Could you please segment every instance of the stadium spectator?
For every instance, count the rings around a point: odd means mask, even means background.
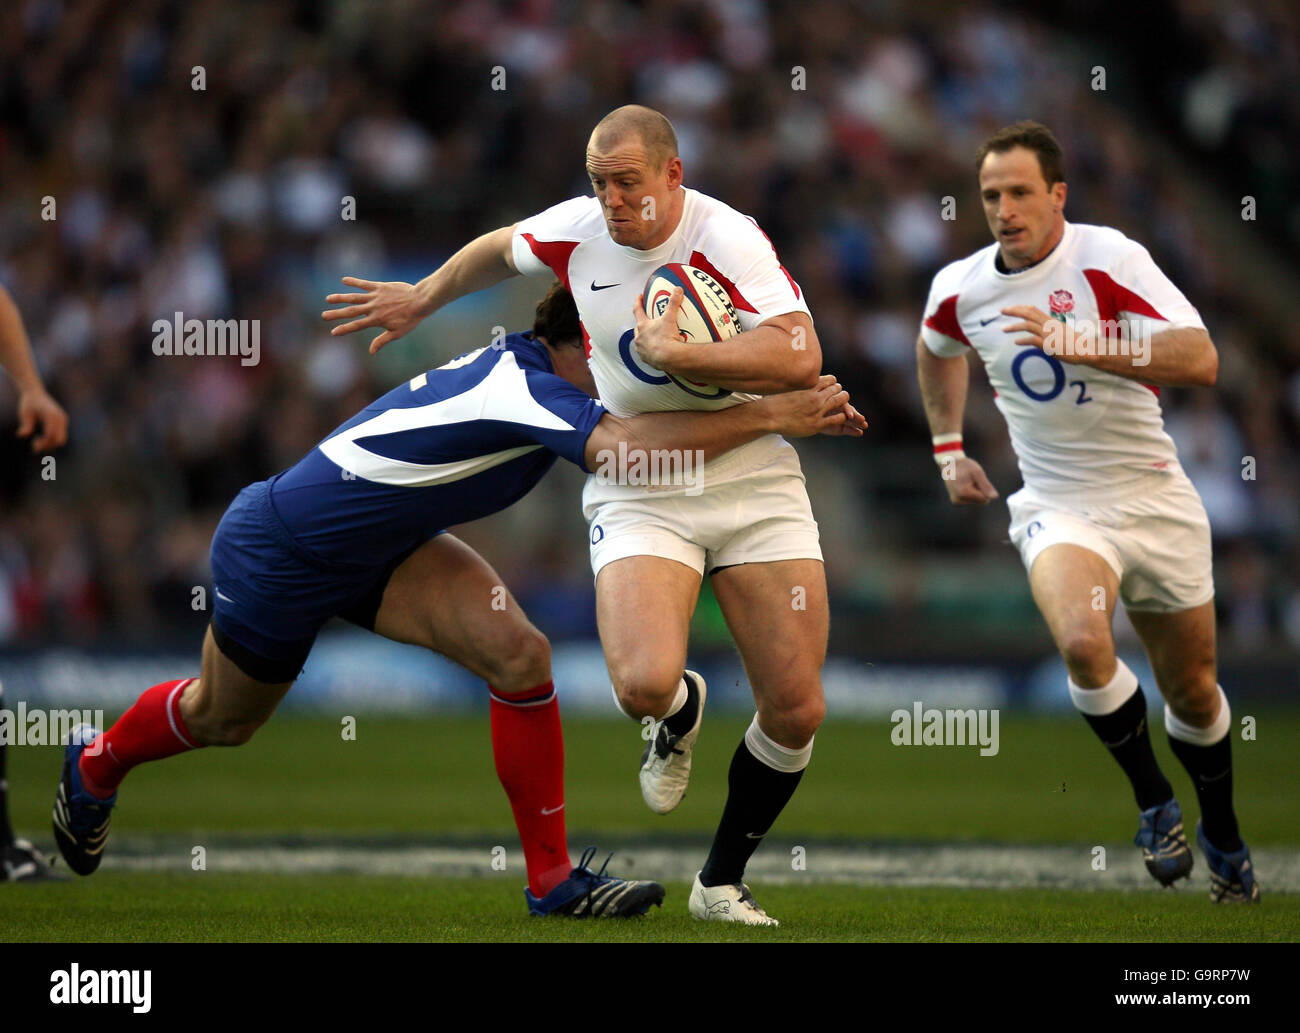
[[[983,219],[965,192],[971,153],[992,127],[1030,115],[1060,128],[1076,220],[1116,226],[1149,243],[1156,261],[1197,303],[1225,353],[1214,395],[1166,392],[1168,423],[1205,497],[1220,542],[1256,559],[1220,569],[1224,618],[1271,598],[1269,621],[1225,619],[1224,646],[1293,639],[1300,572],[1285,552],[1300,513],[1300,482],[1282,469],[1300,443],[1300,344],[1246,306],[1248,278],[1231,237],[1217,236],[1191,197],[1208,184],[1230,217],[1243,191],[1214,176],[1240,162],[1259,204],[1290,214],[1259,223],[1275,272],[1295,267],[1300,223],[1290,196],[1300,115],[1296,12],[1286,5],[1250,0],[1224,7],[1186,0],[1156,5],[1189,70],[1172,99],[1150,96],[1144,119],[1090,86],[1077,50],[1103,26],[1062,33],[1050,18],[975,4],[954,14],[926,4],[891,13],[824,0],[742,3],[413,4],[273,3],[237,10],[219,2],[31,0],[0,6],[0,277],[23,309],[43,373],[75,427],[53,483],[40,482],[25,444],[0,434],[0,646],[154,638],[203,622],[182,600],[207,577],[204,544],[234,489],[283,467],[356,407],[406,374],[420,346],[385,365],[324,342],[317,301],[343,268],[426,268],[478,233],[588,189],[573,155],[612,97],[658,105],[674,120],[691,182],[759,220],[814,303],[825,357],[872,421],[871,461],[847,467],[811,445],[805,455],[829,549],[912,562],[941,553],[948,566],[1003,538],[1002,514],[936,527],[924,461],[928,440],[908,378],[900,322],[920,304],[934,269],[982,243]],[[545,515],[484,546],[544,627],[548,599],[566,600],[555,622],[580,635],[573,598],[592,599],[576,494],[540,492]],[[179,361],[152,354],[152,321],[174,314],[261,320],[262,362],[246,369],[216,357]],[[968,427],[997,483],[1017,483],[996,411],[973,398]],[[865,615],[859,589],[867,571],[843,564],[829,571],[836,613]],[[439,339],[442,359],[474,345],[463,327]],[[852,643],[870,642],[870,622],[845,622]],[[1151,115],[1164,127],[1159,152],[1150,145]],[[14,411],[13,388],[0,385],[0,411]],[[1243,457],[1257,458],[1256,480],[1241,478]],[[470,316],[490,328],[511,313]],[[954,219],[940,218],[948,196],[958,199]],[[1007,582],[1019,577],[1006,549]]]

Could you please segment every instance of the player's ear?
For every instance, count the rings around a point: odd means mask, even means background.
[[[666,168],[666,173],[669,189],[675,189],[681,186],[683,179],[683,166],[679,156],[674,156],[669,161]]]

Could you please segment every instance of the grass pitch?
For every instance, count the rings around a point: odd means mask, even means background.
[[[528,918],[518,874],[493,878],[454,878],[195,873],[136,874],[106,871],[76,884],[8,886],[1,906],[7,940],[96,942],[165,941],[374,941],[535,942],[860,941],[957,942],[982,941],[1265,942],[1293,940],[1300,925],[1300,897],[1272,895],[1262,907],[1215,908],[1201,892],[1161,893],[828,886],[769,886],[758,889],[760,903],[783,922],[776,930],[697,922],[686,914],[687,883],[669,883],[664,907],[641,919],[588,921]]]
[[[358,720],[355,742],[342,739],[339,721],[284,715],[238,750],[206,750],[138,768],[124,785],[103,872],[68,883],[0,887],[0,928],[6,941],[229,940],[547,940],[1252,941],[1295,940],[1300,929],[1300,895],[1260,874],[1265,899],[1261,908],[1215,908],[1206,898],[1206,871],[1199,850],[1192,882],[1173,892],[1089,889],[1087,857],[1093,844],[1109,844],[1114,863],[1133,865],[1134,808],[1126,782],[1079,720],[1003,718],[999,754],[981,758],[977,748],[892,746],[887,722],[836,722],[822,729],[808,775],[759,856],[789,855],[787,843],[822,842],[886,853],[898,843],[952,845],[959,869],[962,844],[995,843],[1079,848],[1080,889],[851,885],[820,882],[811,846],[806,885],[750,879],[761,903],[784,922],[780,930],[748,930],[695,922],[684,913],[688,887],[677,873],[627,872],[666,882],[668,899],[646,919],[624,923],[530,920],[523,911],[523,872],[508,806],[493,772],[486,716]],[[670,817],[653,816],[640,801],[635,772],[641,744],[636,725],[612,721],[566,720],[569,824],[575,859],[584,843],[669,843],[702,860],[725,795],[727,765],[747,719],[715,716],[705,722],[687,798]],[[473,875],[305,873],[291,866],[269,871],[189,870],[191,846],[207,844],[215,860],[231,837],[242,842],[342,840],[384,852],[386,843],[457,842],[482,855],[481,872]],[[1258,739],[1233,742],[1242,830],[1255,851],[1291,858],[1300,844],[1300,800],[1293,791],[1300,713],[1257,713]],[[58,747],[10,749],[13,817],[18,832],[50,848],[49,808],[61,760]],[[1187,778],[1158,732],[1155,748],[1192,824],[1198,810]],[[150,854],[149,836],[177,861],[165,870],[135,870],[125,865]],[[493,843],[512,850],[511,869],[497,872],[489,863]]]

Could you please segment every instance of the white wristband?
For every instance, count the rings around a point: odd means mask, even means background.
[[[932,436],[935,462],[942,465],[946,462],[966,457],[962,447],[963,437],[961,433],[951,433]]]

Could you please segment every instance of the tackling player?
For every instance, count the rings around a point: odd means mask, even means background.
[[[1122,601],[1147,653],[1165,704],[1165,725],[1171,748],[1192,778],[1202,812],[1196,835],[1208,863],[1214,901],[1258,901],[1260,891],[1233,811],[1229,704],[1216,678],[1211,536],[1206,513],[1162,425],[1159,386],[1213,386],[1218,355],[1196,310],[1155,265],[1146,249],[1112,228],[1067,223],[1061,148],[1045,125],[1025,121],[996,132],[978,151],[976,164],[982,203],[995,243],[940,270],[932,283],[917,348],[920,388],[945,486],[954,504],[986,504],[998,496],[978,462],[964,455],[961,432],[971,351],[983,360],[1019,462],[1025,486],[1009,498],[1010,533],[1028,572],[1033,595],[1067,667],[1070,698],[1129,778],[1141,813],[1137,840],[1150,873],[1165,886],[1189,874],[1194,864],[1173,790],[1154,758],[1147,728],[1145,696],[1134,673],[1116,655],[1111,622],[1117,595]]]
[[[243,744],[270,716],[301,670],[320,627],[337,615],[395,641],[421,645],[456,660],[489,683],[493,748],[497,772],[510,801],[526,858],[530,913],[609,917],[643,913],[664,897],[659,884],[610,878],[569,860],[565,836],[562,736],[548,643],[505,592],[498,576],[478,554],[442,529],[502,510],[527,493],[561,456],[588,470],[620,448],[699,448],[715,454],[768,433],[860,433],[843,410],[848,398],[828,376],[814,389],[715,414],[667,414],[625,419],[605,412],[595,400],[572,299],[558,283],[538,307],[534,329],[465,355],[400,385],[339,427],[293,467],[242,490],[219,524],[212,543],[214,614],[203,644],[201,675],[151,687],[105,734],[81,725],[69,743],[54,809],[55,838],[68,865],[83,876],[98,868],[119,784],[132,767],[204,746]]]
[[[669,813],[684,796],[706,696],[704,679],[685,669],[689,623],[705,572],[742,656],[758,711],[731,761],[728,798],[706,863],[695,880],[688,908],[697,918],[774,925],[742,882],[747,861],[791,797],[811,756],[813,737],[825,713],[820,674],[826,651],[829,617],[820,542],[796,452],[778,435],[768,434],[706,463],[703,492],[693,498],[679,486],[613,484],[589,478],[582,501],[589,525],[600,635],[617,700],[626,715],[657,722],[639,768],[643,798],[656,813]],[[688,409],[723,410],[751,398],[810,387],[818,378],[822,354],[805,299],[757,223],[719,201],[685,186],[673,127],[660,112],[633,104],[613,110],[594,128],[586,149],[586,169],[594,196],[577,197],[475,239],[419,284],[343,279],[366,293],[333,294],[326,300],[347,306],[325,313],[326,318],[349,320],[333,334],[382,327],[369,349],[376,351],[449,302],[517,274],[556,276],[569,286],[577,302],[599,396],[608,410],[619,415]],[[670,261],[702,268],[727,290],[739,314],[741,333],[726,341],[694,346],[678,337],[674,309],[651,321],[639,305],[649,274]]]

